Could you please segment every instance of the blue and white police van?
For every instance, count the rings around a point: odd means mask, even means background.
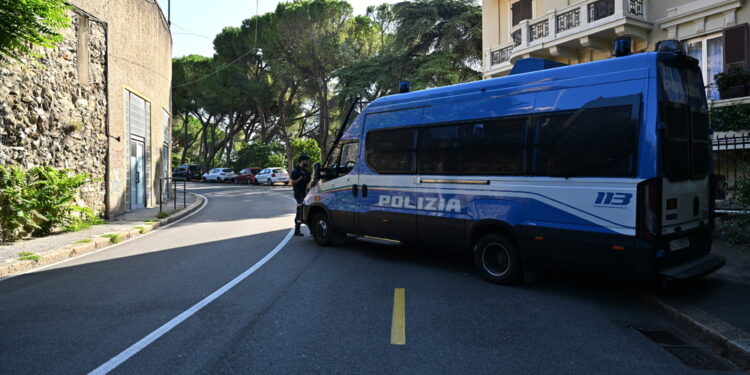
[[[388,96],[373,101],[350,124],[337,144],[330,163],[317,168],[312,186],[304,202],[304,219],[318,245],[330,245],[350,235],[368,236],[439,248],[458,248],[473,252],[478,272],[488,281],[504,284],[516,282],[532,267],[569,269],[634,280],[699,278],[723,266],[724,258],[710,253],[713,230],[710,133],[704,87],[697,61],[685,54],[677,42],[662,43],[658,51],[569,66],[538,60],[519,61],[510,76]]]

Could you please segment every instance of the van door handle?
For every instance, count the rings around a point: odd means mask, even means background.
[[[362,187],[362,197],[365,198],[367,197],[368,189],[366,184],[363,184]]]
[[[357,197],[358,193],[358,185],[356,184],[355,183],[352,187],[352,192],[354,197]]]
[[[139,183],[140,183],[140,172],[136,172],[136,181],[134,182]]]

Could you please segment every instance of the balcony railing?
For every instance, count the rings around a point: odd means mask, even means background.
[[[491,65],[498,65],[502,63],[510,60],[510,56],[513,50],[513,46],[510,46],[497,50],[491,52]]]
[[[580,26],[580,7],[572,10],[558,15],[557,18],[557,33],[561,32]]]
[[[592,3],[588,4],[589,22],[592,22],[614,15],[615,9],[615,0],[599,0]]]
[[[629,13],[636,16],[641,17],[643,17],[643,6],[644,8],[643,0],[629,0]]]
[[[529,26],[529,37],[530,35],[529,41],[532,42],[539,39],[549,36],[549,23],[548,19],[543,21]]]

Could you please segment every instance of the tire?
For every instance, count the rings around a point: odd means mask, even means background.
[[[203,176],[202,180],[205,184],[206,183],[209,181],[204,177]]]
[[[319,212],[315,214],[311,223],[311,232],[314,239],[317,244],[323,246],[331,246],[334,233],[333,227],[327,215],[323,212]]]
[[[269,186],[273,186],[273,181],[269,178],[267,181],[267,185]]]
[[[519,251],[507,237],[496,233],[484,235],[475,245],[474,250],[475,265],[480,275],[486,280],[492,283],[506,285],[510,285],[521,279],[523,268]]]
[[[222,181],[220,177],[217,177],[216,180],[217,183],[222,183]]]
[[[288,185],[289,185],[289,181],[287,181],[283,184]]]

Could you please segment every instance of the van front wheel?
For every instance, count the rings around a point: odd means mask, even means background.
[[[312,222],[312,234],[316,243],[322,246],[327,246],[331,245],[333,236],[334,230],[328,217],[324,212],[319,212],[314,215]]]
[[[520,254],[516,247],[505,236],[498,234],[489,234],[484,236],[475,244],[474,251],[475,266],[482,277],[492,283],[508,285],[512,284],[520,279],[522,274],[522,267]]]

